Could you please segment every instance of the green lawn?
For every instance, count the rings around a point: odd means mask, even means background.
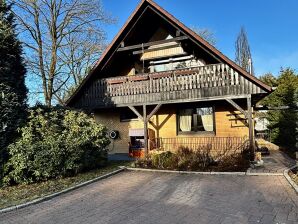
[[[65,178],[55,179],[44,182],[37,183],[28,185],[19,185],[10,187],[0,188],[0,209],[27,202],[37,198],[51,194],[76,185],[89,180],[93,179],[97,177],[119,169],[118,166],[128,166],[132,163],[130,162],[114,161],[109,163],[106,167],[79,174],[73,177],[69,177]]]

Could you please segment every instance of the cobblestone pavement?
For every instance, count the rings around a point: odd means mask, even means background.
[[[282,174],[285,169],[288,169],[295,165],[296,162],[285,154],[285,153],[282,152],[277,150],[272,150],[271,152],[270,150],[270,155],[266,156],[262,156],[262,158],[264,162],[264,166],[250,169],[250,172],[253,173],[280,173]]]
[[[0,214],[0,223],[42,223],[53,224],[62,223],[85,224],[92,223],[121,224],[126,223],[135,224],[140,223],[144,224],[163,223],[167,224],[210,223],[230,224],[235,223],[298,223],[298,196],[288,184],[283,176],[239,176],[178,174],[143,172],[125,171],[109,178],[89,185],[42,203],[8,213]]]

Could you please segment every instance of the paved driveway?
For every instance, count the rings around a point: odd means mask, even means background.
[[[105,223],[109,224],[128,223],[140,223],[144,224],[155,223],[183,224],[192,223],[273,223],[298,223],[298,196],[289,186],[283,176],[225,176],[191,175],[157,173],[141,172],[131,172],[127,171],[106,179],[42,203],[19,210],[4,214],[0,214],[0,223],[74,223]]]

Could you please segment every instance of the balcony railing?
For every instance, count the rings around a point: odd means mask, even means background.
[[[235,72],[226,65],[222,64],[215,65],[210,65],[188,69],[183,69],[149,74],[137,75],[136,76],[111,78],[102,81],[107,82],[107,93],[111,96],[119,96],[132,95],[165,92],[185,90],[190,90],[200,88],[224,86],[237,85],[239,84],[239,77],[237,72]]]
[[[92,84],[90,88],[86,89],[82,98],[78,103],[81,106],[94,106],[121,105],[139,103],[154,103],[164,101],[190,100],[194,99],[227,95],[260,93],[261,89],[240,75],[234,70],[227,65],[223,64],[212,64],[205,66],[161,72],[143,74],[131,76],[122,76],[103,79],[99,79]]]

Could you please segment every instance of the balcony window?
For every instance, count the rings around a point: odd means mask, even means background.
[[[155,61],[150,63],[150,72],[160,72],[178,69],[189,68],[201,66],[202,66],[206,63],[201,59],[196,59],[194,56],[190,55],[191,56],[187,56],[175,58],[170,58],[165,60]]]
[[[179,110],[178,115],[178,131],[180,134],[203,133],[214,133],[215,128],[214,125],[214,111],[212,107],[199,107],[195,108],[190,108]]]

